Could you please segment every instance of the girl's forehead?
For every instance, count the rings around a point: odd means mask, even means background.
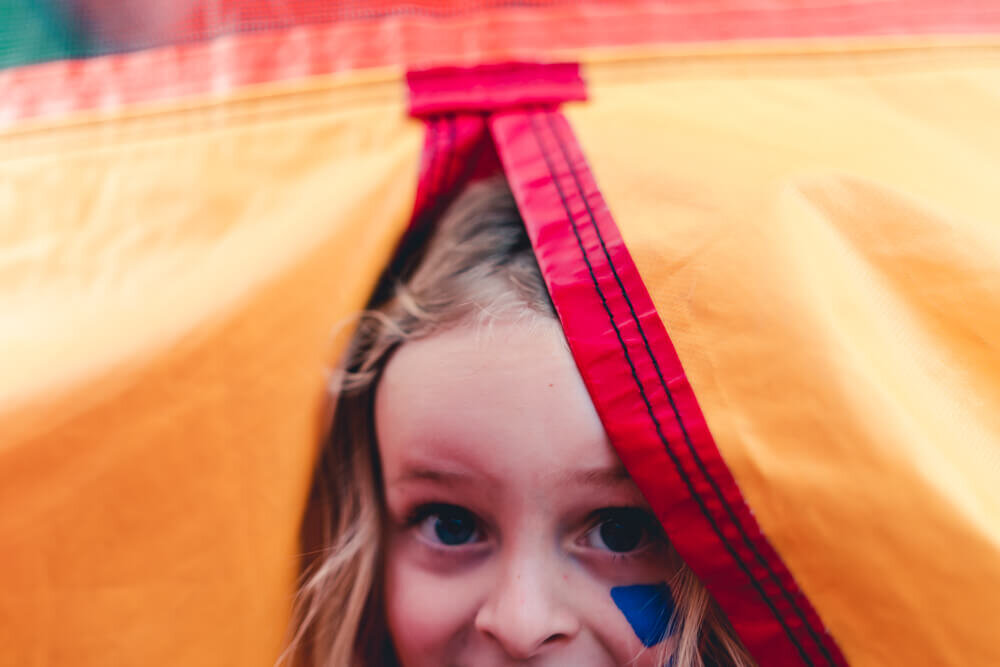
[[[458,329],[403,345],[388,364],[376,393],[375,418],[380,454],[388,478],[405,470],[427,471],[433,468],[453,477],[471,473],[485,478],[528,473],[540,481],[571,476],[599,478],[598,470],[609,473],[604,476],[624,475],[558,328],[496,323],[487,333],[475,328]]]

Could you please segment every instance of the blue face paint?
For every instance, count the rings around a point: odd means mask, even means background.
[[[666,584],[662,584],[622,586],[611,589],[611,597],[628,621],[639,639],[645,647],[650,647],[662,641],[666,636],[669,622],[674,610],[674,602],[669,588]]]

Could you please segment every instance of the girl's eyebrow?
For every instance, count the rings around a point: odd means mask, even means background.
[[[562,472],[555,476],[553,482],[557,484],[573,484],[585,486],[610,487],[616,487],[622,484],[631,482],[631,478],[624,466],[620,464],[608,467],[584,469]]]
[[[609,467],[583,468],[560,471],[553,474],[547,483],[559,486],[584,486],[608,488],[617,487],[631,482],[631,477],[622,465],[618,464]],[[406,468],[393,480],[394,484],[421,481],[431,482],[451,486],[482,482],[497,483],[497,479],[494,475],[484,472],[460,471],[418,466]]]
[[[465,482],[470,482],[479,476],[469,472],[450,471],[423,467],[408,467],[403,470],[401,474],[394,479],[394,483],[403,483],[419,481],[424,481],[437,483],[452,486]]]

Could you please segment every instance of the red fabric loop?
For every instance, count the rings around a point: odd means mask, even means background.
[[[536,106],[554,106],[567,101],[586,100],[586,88],[576,63],[503,63],[464,68],[450,67],[411,71],[406,74],[410,93],[410,113],[414,116],[423,117],[449,112],[488,112],[513,107]]]

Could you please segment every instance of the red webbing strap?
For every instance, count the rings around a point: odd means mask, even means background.
[[[611,441],[681,556],[706,585],[760,665],[847,665],[845,660],[781,559],[762,534],[718,450],[663,323],[603,199],[570,126],[552,99],[538,100],[543,106],[514,104],[512,91],[490,91],[491,82],[508,87],[517,85],[516,77],[495,77],[489,71],[477,82],[475,69],[441,70],[422,80],[438,80],[460,71],[455,87],[466,104],[468,90],[479,90],[480,100],[504,100],[497,110],[477,105],[475,115],[428,116],[428,145],[436,147],[424,161],[420,186],[426,211],[427,199],[445,194],[432,165],[450,162],[437,146],[460,145],[457,141],[441,143],[440,135],[450,136],[448,122],[485,123],[523,217],[541,269],[576,363]],[[522,101],[545,75],[544,66],[531,66]],[[426,109],[421,91],[413,91],[414,109]],[[451,87],[435,83],[438,93]]]
[[[410,95],[410,115],[422,117],[443,113],[468,112],[493,112],[500,109],[515,107],[554,105],[567,101],[586,99],[586,89],[576,63],[539,64],[535,63],[498,63],[469,68],[450,67],[408,72],[407,79]]]
[[[449,67],[410,71],[407,75],[410,115],[424,119],[428,127],[422,157],[412,224],[417,226],[427,219],[432,219],[443,210],[456,186],[490,169],[481,164],[484,160],[496,164],[485,121],[488,114],[499,109],[529,106],[556,106],[562,102],[586,99],[586,89],[577,63],[498,63],[473,67]]]
[[[449,202],[457,184],[468,181],[487,148],[487,135],[484,115],[447,113],[429,116],[425,119],[427,127],[422,154],[414,210],[411,220],[411,227],[419,225],[440,215]]]

